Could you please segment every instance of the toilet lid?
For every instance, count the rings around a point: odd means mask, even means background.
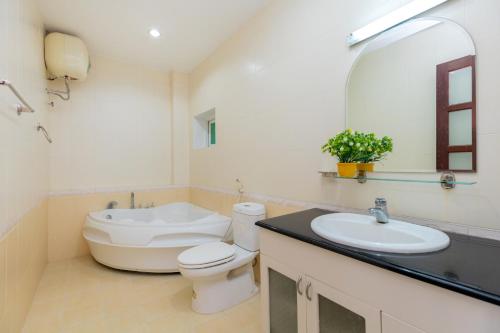
[[[179,264],[186,266],[199,266],[208,264],[212,264],[220,262],[222,263],[227,262],[233,259],[235,255],[235,247],[231,245],[227,244],[223,242],[214,242],[200,245],[187,250],[183,252],[178,256],[178,260]]]

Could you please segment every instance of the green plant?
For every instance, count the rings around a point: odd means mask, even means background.
[[[393,147],[392,138],[385,136],[379,140],[374,133],[364,133],[347,129],[338,134],[334,137],[330,138],[322,147],[322,151],[330,153],[332,156],[337,157],[340,163],[369,163],[379,161],[387,157],[387,153],[392,152]]]

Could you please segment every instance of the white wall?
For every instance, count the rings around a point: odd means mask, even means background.
[[[50,190],[54,192],[104,189],[161,187],[172,183],[172,108],[170,98],[170,74],[91,55],[92,66],[87,79],[82,82],[71,82],[72,95],[71,100],[66,102],[52,98],[56,105],[50,113],[51,130],[54,141],[50,153]],[[61,88],[61,82],[54,82],[51,86]]]
[[[234,179],[238,177],[245,183],[247,191],[293,199],[365,209],[372,206],[375,196],[386,196],[392,214],[447,221],[463,224],[500,229],[500,207],[497,203],[500,177],[497,172],[500,161],[498,157],[500,120],[497,92],[500,81],[500,68],[497,64],[500,47],[498,43],[500,1],[492,0],[452,0],[428,14],[455,20],[469,31],[477,46],[478,148],[478,173],[474,175],[458,175],[459,179],[474,179],[480,183],[472,187],[460,186],[452,191],[444,191],[438,185],[370,182],[363,185],[348,181],[338,181],[322,178],[317,174],[323,159],[319,149],[327,138],[344,128],[345,86],[347,75],[362,46],[349,48],[344,41],[348,33],[408,1],[358,0],[353,1],[309,0],[275,0],[197,68],[191,76],[191,113],[195,114],[217,107],[218,143],[213,149],[191,151],[191,183],[195,185],[227,189],[235,189]]]
[[[189,74],[174,72],[171,74],[172,126],[172,153],[173,157],[172,170],[172,183],[178,185],[189,185],[189,154],[190,150],[189,139],[189,126],[190,122],[189,111]]]
[[[38,121],[48,129],[47,118],[47,100],[45,92],[46,82],[43,55],[43,26],[36,7],[31,0],[1,0],[0,6],[0,79],[9,79],[36,110],[36,114],[24,114],[18,117],[13,106],[19,102],[6,87],[0,87],[0,237],[15,224],[19,221],[22,216],[35,206],[46,196],[48,187],[48,144],[40,134],[36,132],[35,127]]]

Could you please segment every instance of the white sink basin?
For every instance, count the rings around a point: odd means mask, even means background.
[[[365,215],[342,213],[334,213],[315,218],[311,224],[312,230],[320,236],[334,242],[358,248],[375,251],[395,253],[423,253],[437,251],[447,247],[449,244],[449,238],[444,232],[427,227],[390,219],[388,223],[384,224],[378,223],[374,217]]]

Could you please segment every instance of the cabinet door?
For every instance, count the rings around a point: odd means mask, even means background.
[[[307,300],[307,321],[308,333],[381,333],[380,311],[323,283],[309,277],[307,277],[308,281],[306,285],[305,295]]]
[[[305,333],[307,329],[306,324],[306,307],[304,293],[305,283],[305,279],[299,272],[264,255],[261,255],[261,291],[263,332],[272,333]]]
[[[425,333],[425,332],[411,325],[393,317],[392,316],[382,312],[382,332],[385,333]]]

